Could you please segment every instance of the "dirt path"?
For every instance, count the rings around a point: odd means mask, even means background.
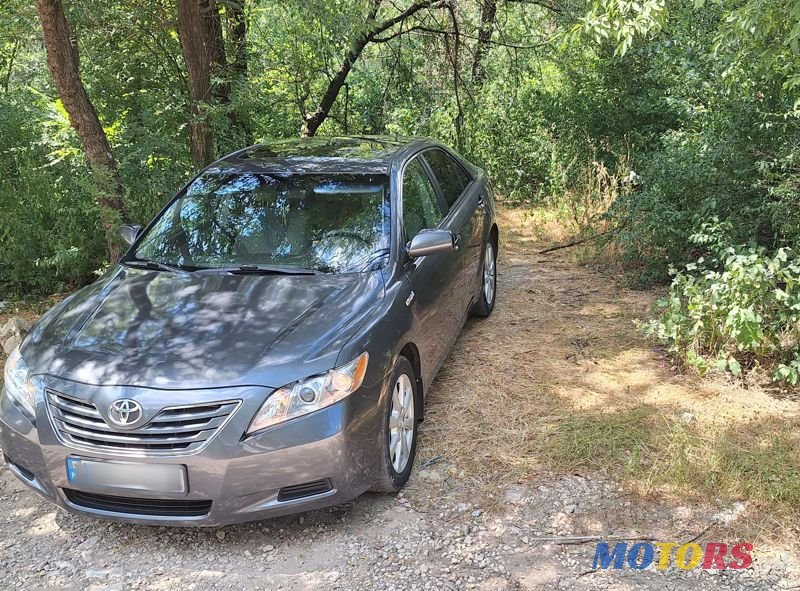
[[[694,425],[733,419],[748,426],[755,408],[761,417],[797,415],[797,402],[748,390],[748,404],[740,403],[738,388],[672,375],[667,360],[640,339],[631,321],[646,314],[651,296],[616,288],[612,280],[572,263],[567,252],[538,256],[536,226],[518,211],[504,211],[498,305],[491,319],[469,322],[430,393],[417,466],[409,488],[400,497],[366,495],[350,505],[277,520],[213,530],[179,530],[137,527],[94,521],[58,512],[24,487],[2,466],[0,471],[0,588],[81,590],[336,589],[477,589],[485,591],[520,589],[788,589],[800,585],[798,557],[774,544],[755,548],[753,567],[744,571],[616,570],[592,572],[595,542],[564,544],[564,537],[594,535],[682,542],[691,540],[735,542],[745,530],[738,526],[753,509],[747,504],[666,496],[656,476],[648,484],[621,484],[610,477],[620,462],[635,462],[638,450],[657,445],[647,430],[648,420],[677,416]]]

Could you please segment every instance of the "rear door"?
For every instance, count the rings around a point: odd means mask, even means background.
[[[416,343],[420,351],[423,375],[432,377],[441,364],[460,326],[453,326],[451,293],[454,286],[460,279],[462,265],[458,251],[420,257],[406,262],[405,269],[413,294],[406,303],[412,312],[417,329]],[[420,230],[441,228],[444,217],[444,208],[425,161],[419,155],[408,163],[403,174],[402,185],[402,214],[404,235],[403,240],[406,245]]]
[[[479,207],[480,199],[480,191],[467,171],[447,152],[440,148],[430,148],[423,153],[440,191],[440,196],[447,213],[442,225],[458,236],[461,268],[457,285],[457,292],[450,296],[454,304],[454,322],[462,322],[475,293],[474,283],[473,279],[479,272],[484,223],[483,210]]]

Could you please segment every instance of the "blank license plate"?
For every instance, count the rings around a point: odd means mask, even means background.
[[[69,457],[66,461],[67,478],[69,483],[85,490],[93,490],[122,495],[126,493],[140,492],[163,493],[179,493],[186,494],[188,490],[185,466],[179,465],[133,463],[132,462],[98,461]]]

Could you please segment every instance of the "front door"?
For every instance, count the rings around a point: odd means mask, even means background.
[[[422,153],[430,168],[447,212],[442,225],[459,237],[459,252],[462,264],[459,280],[452,285],[453,291],[452,295],[454,322],[462,323],[476,292],[475,279],[480,271],[484,218],[484,213],[480,205],[481,196],[479,184],[472,181],[471,177],[453,157],[441,148],[431,148]]]
[[[413,297],[407,304],[412,312],[416,330],[415,340],[420,352],[423,376],[426,382],[432,378],[443,361],[460,327],[453,322],[453,302],[451,298],[451,290],[460,279],[461,261],[459,251],[443,253],[419,257],[406,262],[405,271],[411,285]],[[403,225],[406,245],[420,230],[439,228],[444,217],[443,206],[422,158],[416,157],[407,166],[403,175],[402,202]]]

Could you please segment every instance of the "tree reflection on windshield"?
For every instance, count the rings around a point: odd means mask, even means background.
[[[384,264],[388,256],[389,226],[388,177],[381,175],[337,175],[333,174],[281,175],[250,173],[228,174],[209,173],[196,179],[182,196],[163,213],[142,240],[134,257],[179,266],[219,268],[244,265],[278,265],[341,273],[376,269]]]

